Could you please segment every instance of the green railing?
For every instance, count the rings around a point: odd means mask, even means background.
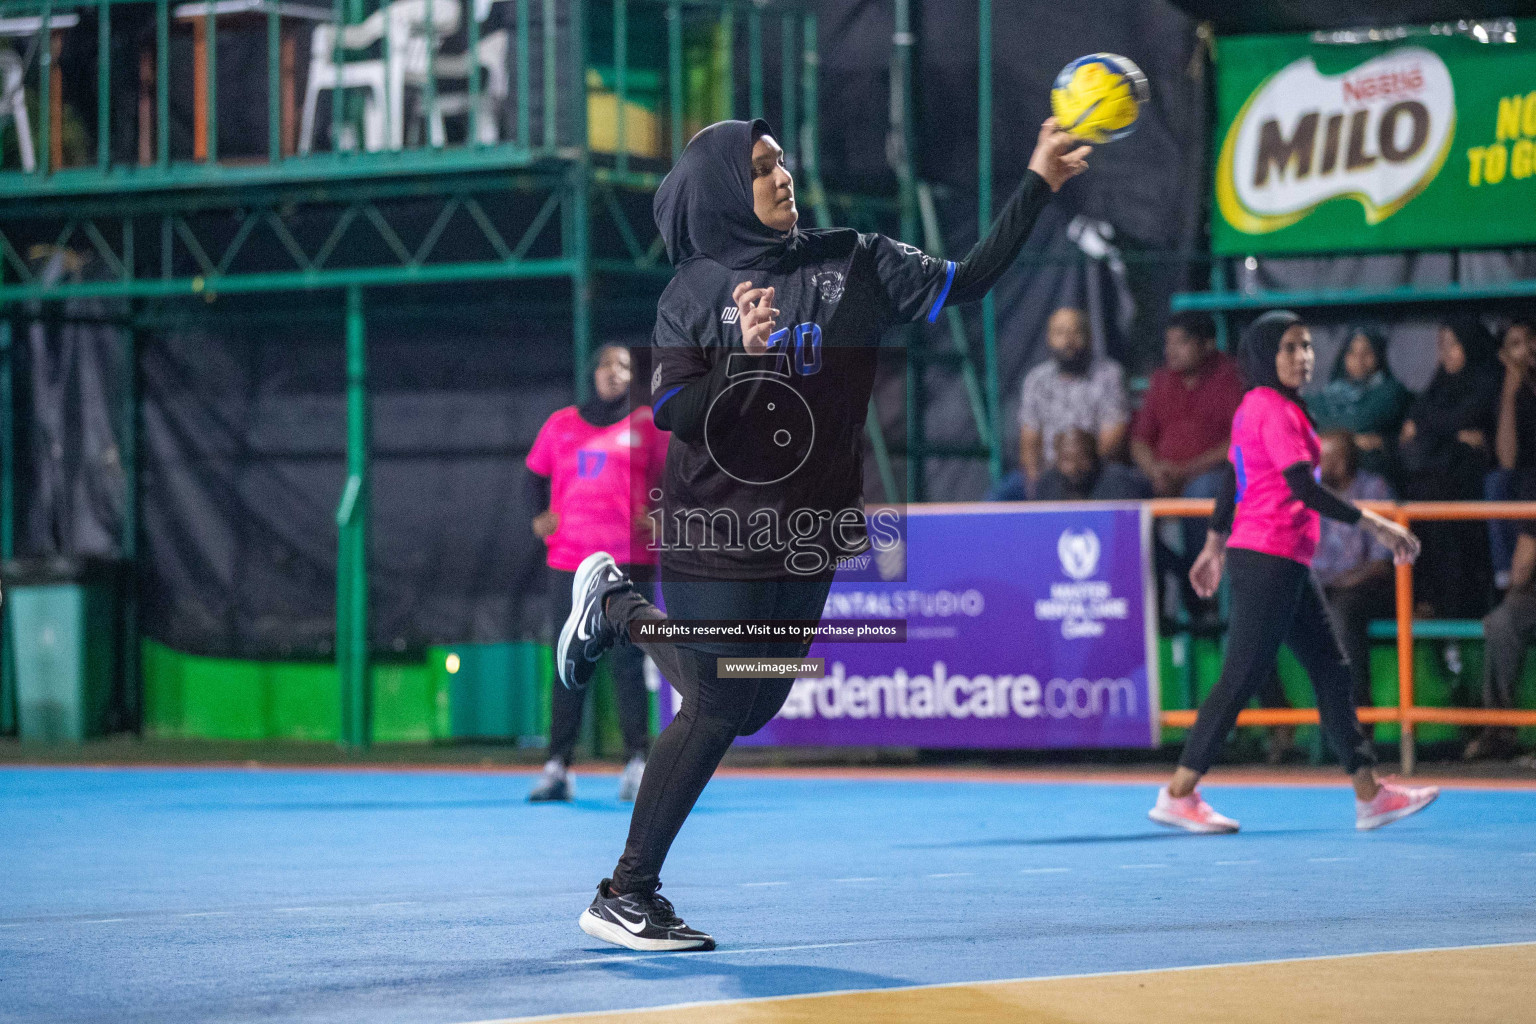
[[[15,486],[12,317],[32,315],[22,303],[111,298],[125,300],[124,359],[136,366],[137,325],[145,303],[250,292],[343,289],[347,362],[347,481],[338,506],[337,654],[343,682],[344,742],[368,744],[369,443],[365,289],[495,279],[547,279],[569,283],[576,393],[589,389],[593,280],[600,273],[669,274],[644,200],[694,131],[721,117],[769,115],[798,168],[802,194],[821,225],[855,211],[821,187],[817,164],[816,17],[797,6],[724,0],[502,0],[499,20],[476,18],[474,0],[281,0],[0,0],[0,40],[25,58],[24,88],[36,98],[31,168],[12,162],[0,169],[0,556],[14,554]],[[65,130],[83,119],[64,102],[62,70],[53,59],[65,33],[86,33],[95,45],[94,133]],[[220,33],[254,28],[266,37],[266,80],[218,88]],[[137,396],[130,371],[124,395],[124,558],[135,558],[138,527]],[[99,271],[86,280],[38,274],[30,253],[72,247],[91,258]],[[190,74],[195,102],[190,146],[171,132],[173,75]],[[268,114],[256,151],[238,152],[226,112],[256,105]],[[439,242],[452,221],[486,256],[440,255]],[[137,90],[134,118],[114,120],[113,92],[129,78]],[[331,116],[322,120],[305,69],[330,78]],[[171,64],[171,43],[178,31],[191,34],[195,59],[189,68]],[[0,733],[7,730],[10,658],[0,653]],[[373,255],[356,257],[340,241],[366,231]],[[125,608],[126,649],[137,649],[136,610]],[[408,228],[424,204],[434,204],[425,236]],[[776,98],[766,74],[776,41],[780,77]],[[143,41],[128,75],[112,60]],[[245,262],[259,237],[264,243],[260,265]],[[388,31],[401,11],[414,30]],[[594,224],[614,227],[594,240]]]
[[[19,146],[0,171],[0,197],[224,184],[241,185],[282,176],[414,172],[494,163],[516,166],[587,154],[619,182],[644,187],[666,169],[695,130],[721,117],[773,115],[787,152],[796,157],[815,133],[814,59],[815,17],[794,4],[712,0],[8,0],[0,0],[0,46],[10,46],[24,62],[23,86],[36,116],[27,126],[35,159],[24,167]],[[236,31],[248,45],[265,35],[265,74],[219,87],[220,38]],[[67,105],[57,54],[66,39],[79,67],[95,61],[93,100],[73,81]],[[189,78],[193,109],[190,139],[172,129],[172,94],[186,95]],[[232,109],[246,126],[265,113],[265,135],[233,136]],[[181,37],[191,37],[191,65],[173,63],[172,46]],[[769,89],[768,61],[778,57],[779,88]],[[125,88],[137,89],[137,103],[113,102]]]

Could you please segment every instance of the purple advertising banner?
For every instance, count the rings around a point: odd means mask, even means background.
[[[825,677],[797,680],[783,710],[759,732],[738,742],[752,745],[1025,748],[1146,747],[1157,744],[1160,698],[1156,672],[1154,607],[1150,597],[1150,517],[1143,507],[1129,503],[1027,505],[1011,504],[908,506],[905,519],[905,582],[866,582],[840,573],[826,604],[824,619],[905,618],[906,643],[815,643],[808,656],[825,659]],[[667,686],[659,703],[663,725],[674,715],[680,696]]]

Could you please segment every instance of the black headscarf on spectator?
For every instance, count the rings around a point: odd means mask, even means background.
[[[1480,369],[1490,367],[1497,361],[1498,346],[1496,340],[1480,319],[1474,316],[1465,315],[1448,318],[1442,325],[1454,334],[1465,352],[1467,369]]]
[[[621,394],[611,401],[602,399],[594,385],[590,394],[578,407],[579,414],[588,423],[596,427],[608,427],[625,417],[630,410],[630,397],[627,391]],[[596,351],[589,361],[588,374],[594,376],[606,352],[610,349],[616,349],[622,346],[605,344]]]
[[[1462,316],[1446,320],[1443,326],[1455,335],[1465,354],[1465,366],[1453,375],[1440,366],[1429,384],[1410,409],[1409,416],[1429,443],[1449,443],[1460,430],[1475,429],[1491,432],[1496,422],[1499,381],[1496,343],[1490,333],[1476,317]]]
[[[1335,360],[1329,381],[1350,380],[1345,364],[1350,350],[1356,337],[1364,337],[1375,353],[1378,372],[1386,371],[1390,374],[1387,362],[1387,337],[1381,328],[1370,325],[1357,325],[1349,328],[1344,335],[1344,341]],[[1355,382],[1363,385],[1368,382]]]
[[[672,263],[678,267],[691,258],[705,257],[735,271],[774,266],[781,261],[797,244],[797,231],[780,232],[766,226],[756,215],[753,195],[751,155],[757,139],[772,132],[765,120],[733,121],[713,123],[694,136],[658,189],[653,204],[654,218]]]
[[[1244,375],[1250,387],[1265,387],[1273,389],[1294,403],[1306,414],[1307,410],[1298,390],[1284,385],[1278,377],[1276,362],[1283,336],[1287,330],[1303,322],[1297,314],[1288,310],[1276,310],[1265,313],[1246,327],[1240,338],[1239,355]]]

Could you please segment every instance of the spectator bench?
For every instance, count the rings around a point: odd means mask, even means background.
[[[1483,639],[1483,622],[1478,619],[1446,619],[1442,620],[1415,620],[1413,627],[1413,635],[1416,640],[1464,640]],[[1394,619],[1372,621],[1368,628],[1368,636],[1373,640],[1395,640],[1398,635],[1398,622]]]

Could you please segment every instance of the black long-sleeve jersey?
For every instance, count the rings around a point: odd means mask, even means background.
[[[888,237],[842,229],[802,231],[785,259],[768,269],[732,270],[709,259],[691,259],[681,266],[659,302],[650,386],[657,425],[672,431],[660,504],[664,521],[662,567],[695,576],[725,579],[772,579],[814,574],[869,547],[862,494],[864,430],[881,334],[892,325],[924,319],[935,323],[946,305],[981,297],[1015,258],[1051,192],[1042,177],[1029,171],[986,237],[960,263],[938,259]],[[765,355],[749,356],[744,349],[732,290],[742,281],[774,289],[778,328]]]

